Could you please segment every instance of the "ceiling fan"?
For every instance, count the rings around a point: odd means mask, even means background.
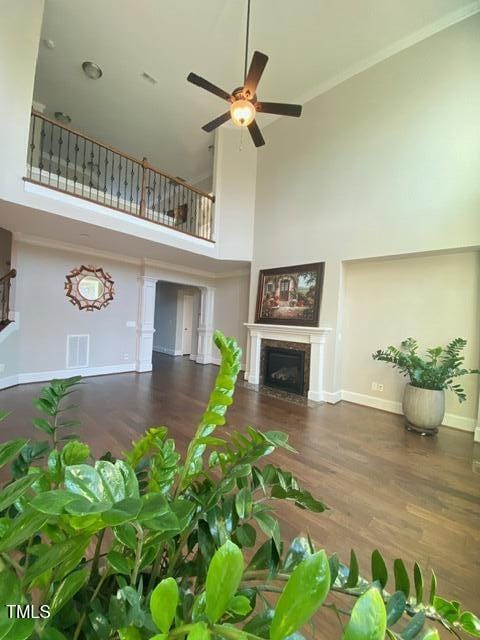
[[[190,73],[187,78],[188,81],[204,89],[230,103],[230,109],[202,127],[203,131],[210,132],[231,119],[238,127],[247,127],[256,147],[264,145],[265,141],[255,119],[256,113],[263,113],[296,117],[300,117],[302,110],[302,106],[293,104],[268,102],[262,102],[257,100],[256,90],[265,68],[268,60],[268,56],[258,51],[254,52],[247,74],[250,15],[250,0],[248,0],[247,9],[246,41],[245,54],[244,83],[242,87],[237,87],[230,93],[218,87],[202,77],[194,73]]]

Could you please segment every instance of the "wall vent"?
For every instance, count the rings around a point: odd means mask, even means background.
[[[89,361],[89,334],[84,335],[67,335],[66,366],[68,368],[83,368],[88,367]]]

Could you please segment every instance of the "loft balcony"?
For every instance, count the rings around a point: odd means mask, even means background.
[[[52,189],[90,202],[108,207],[114,210],[214,243],[214,196],[204,192],[150,165],[146,159],[140,160],[34,111],[31,116],[27,162],[25,181]]]

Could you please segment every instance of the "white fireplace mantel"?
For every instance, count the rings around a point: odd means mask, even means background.
[[[311,344],[310,361],[310,372],[308,398],[313,401],[320,402],[324,400],[323,378],[324,360],[324,346],[328,335],[332,329],[327,327],[315,327],[284,325],[262,324],[245,323],[250,336],[249,366],[245,376],[248,382],[257,386],[260,382],[260,371],[261,343],[262,339],[267,339],[291,342],[307,343]]]

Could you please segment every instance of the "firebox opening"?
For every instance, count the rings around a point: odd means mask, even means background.
[[[275,347],[265,346],[265,353],[264,385],[269,387],[283,390],[300,395],[304,395],[304,382],[305,352]]]

